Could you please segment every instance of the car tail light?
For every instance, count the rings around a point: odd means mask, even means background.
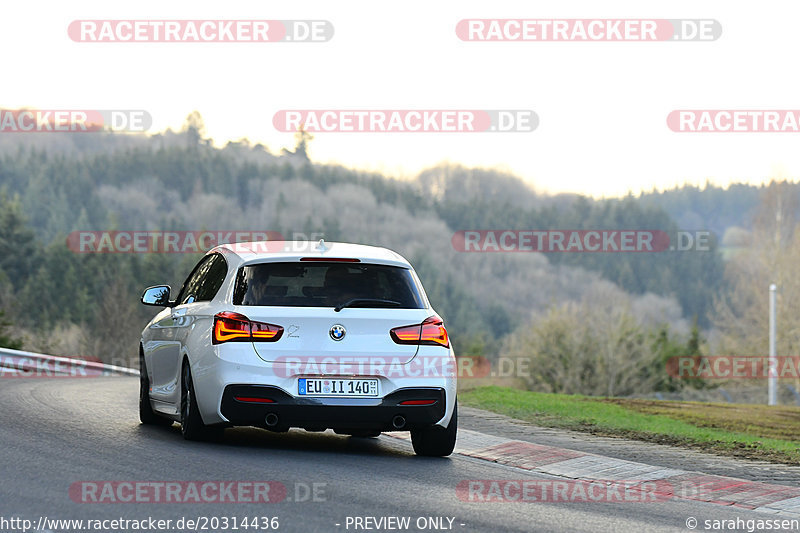
[[[283,328],[280,326],[260,322],[250,321],[251,329],[251,334],[253,342],[261,341],[270,342],[277,341],[283,333]]]
[[[235,400],[246,403],[276,403],[273,399],[257,397],[250,397],[234,396]]]
[[[250,340],[250,323],[246,316],[237,313],[229,312],[221,312],[214,316],[214,327],[213,344],[217,344],[230,341],[239,340]]]
[[[283,327],[271,324],[249,320],[246,316],[234,312],[226,311],[215,314],[212,342],[212,344],[220,344],[226,342],[236,341],[257,342],[273,342],[278,340],[282,335],[283,331]]]
[[[431,405],[435,404],[438,400],[404,400],[406,401],[401,401],[399,405]]]
[[[395,343],[400,344],[423,345],[433,345],[449,347],[449,338],[445,327],[441,318],[435,315],[428,318],[420,324],[398,327],[390,330],[390,334]]]

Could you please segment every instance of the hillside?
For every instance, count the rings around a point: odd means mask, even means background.
[[[288,237],[301,236],[388,246],[406,256],[416,267],[434,305],[447,321],[456,345],[471,353],[499,354],[506,336],[557,305],[585,301],[587,294],[614,294],[613,299],[636,311],[637,321],[646,326],[664,325],[683,336],[692,320],[707,328],[713,299],[724,287],[724,263],[714,241],[708,252],[619,253],[462,253],[452,247],[454,232],[473,229],[660,230],[672,234],[693,219],[691,229],[748,226],[747,214],[757,205],[759,190],[743,186],[729,190],[688,188],[619,199],[595,200],[580,196],[541,194],[516,177],[500,171],[445,165],[426,170],[410,181],[329,165],[314,164],[299,150],[276,153],[244,141],[217,148],[191,130],[148,137],[104,134],[0,138],[0,192],[1,199],[0,252],[0,302],[11,322],[27,331],[27,345],[122,360],[135,350],[136,334],[152,311],[137,304],[141,288],[164,281],[178,287],[198,256],[178,254],[75,254],[64,245],[67,234],[80,230],[215,230],[276,231]],[[62,333],[56,338],[37,334],[53,327]]]

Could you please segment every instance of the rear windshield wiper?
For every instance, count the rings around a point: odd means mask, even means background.
[[[376,304],[380,304],[383,306],[397,307],[401,307],[403,305],[401,303],[396,301],[383,299],[357,298],[353,298],[333,308],[335,312],[339,312],[344,308],[353,306],[355,304],[370,304],[368,303]]]

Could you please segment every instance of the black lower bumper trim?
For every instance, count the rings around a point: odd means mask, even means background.
[[[294,397],[277,387],[262,385],[230,385],[225,388],[221,404],[221,412],[233,425],[266,427],[278,431],[284,431],[291,427],[296,427],[316,430],[331,429],[344,433],[368,430],[375,431],[407,430],[436,423],[445,416],[446,398],[444,388],[406,388],[395,391],[382,398],[322,398],[316,397],[302,398]],[[434,402],[427,405],[400,405],[407,400],[429,400]],[[277,415],[277,422],[270,416],[271,425],[267,426],[266,417],[271,414]],[[397,427],[398,417],[402,417],[404,423],[402,427]],[[235,398],[248,399],[242,401]]]

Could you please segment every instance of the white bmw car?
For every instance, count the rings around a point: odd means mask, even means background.
[[[167,285],[146,288],[141,302],[163,308],[143,329],[140,350],[140,417],[142,424],[180,424],[185,438],[194,440],[220,436],[226,426],[256,426],[280,432],[293,427],[314,431],[327,430],[360,437],[378,436],[382,431],[409,431],[416,454],[445,457],[454,450],[457,429],[456,360],[445,326],[431,307],[418,278],[408,261],[390,249],[352,244],[266,241],[223,245],[209,251],[195,267],[176,296]]]

